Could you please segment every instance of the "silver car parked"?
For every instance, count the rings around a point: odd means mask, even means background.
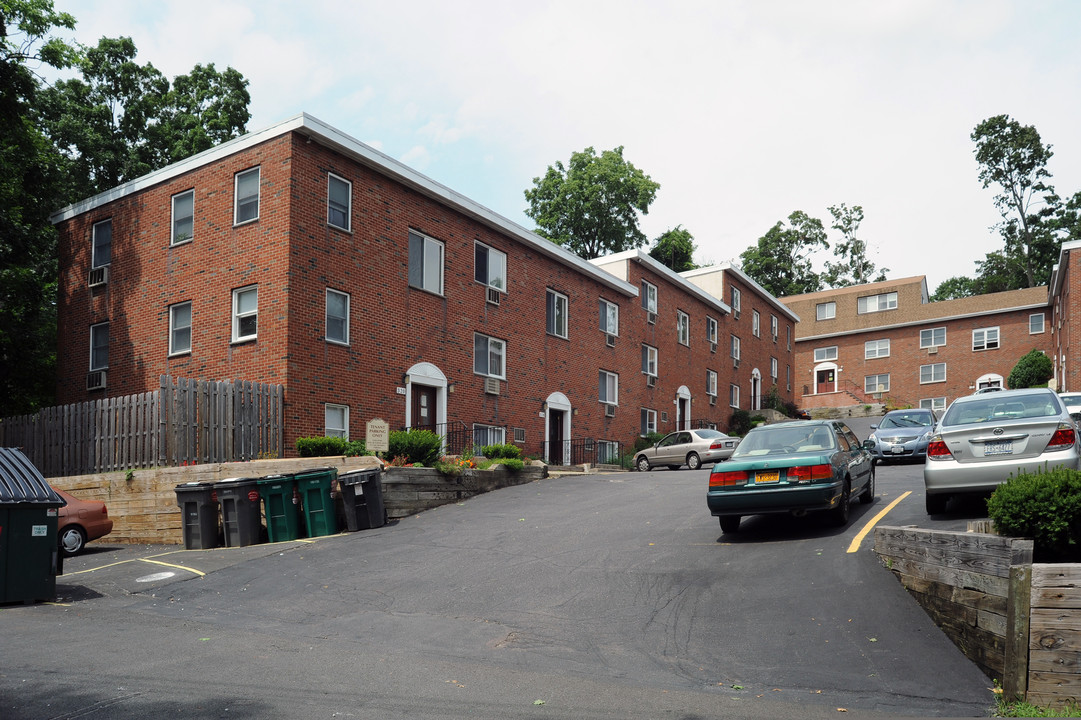
[[[1016,474],[1063,466],[1078,469],[1080,463],[1077,430],[1064,405],[1053,391],[1043,388],[1004,391],[960,397],[951,404],[940,420],[928,445],[924,474],[927,514],[943,513],[951,496],[963,493],[990,491]]]
[[[695,429],[676,431],[667,435],[652,447],[640,451],[635,458],[635,465],[641,471],[645,472],[656,466],[666,466],[670,469],[676,469],[685,464],[690,470],[696,470],[704,464],[711,464],[729,458],[741,440],[712,429]]]
[[[923,459],[937,418],[933,411],[927,409],[916,408],[888,411],[879,423],[871,425],[872,432],[867,439],[874,442],[870,449],[876,463],[884,463],[892,460],[911,459]]]

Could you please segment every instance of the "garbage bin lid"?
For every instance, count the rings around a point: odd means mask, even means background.
[[[245,477],[232,477],[230,478],[225,478],[219,481],[218,480],[218,484],[225,483],[234,483],[238,482],[249,481],[253,482],[257,480],[257,478]]]
[[[52,489],[38,469],[34,466],[21,450],[14,448],[0,448],[0,505],[29,503],[58,507],[66,505],[65,501]]]

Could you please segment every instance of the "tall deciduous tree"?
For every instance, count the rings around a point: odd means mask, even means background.
[[[751,247],[747,248],[740,256],[743,271],[773,295],[777,297],[808,293],[821,289],[820,275],[814,271],[810,256],[816,249],[829,249],[824,227],[821,220],[809,216],[802,211],[794,211],[788,218],[788,226],[782,221],[775,225]]]
[[[1049,220],[1056,214],[1059,200],[1049,182],[1051,175],[1046,166],[1053,154],[1051,146],[1043,143],[1039,134],[1033,126],[1024,126],[1007,115],[998,115],[982,121],[972,132],[971,139],[976,143],[975,156],[980,168],[979,177],[985,189],[993,185],[998,189],[994,201],[1003,219],[997,227],[1005,243],[1004,256],[1009,263],[1017,266],[1023,274],[1025,284],[1019,287],[1031,287],[1049,282],[1051,270],[1057,259],[1058,241]]]
[[[690,232],[679,225],[658,236],[648,254],[677,273],[695,269],[697,267],[693,261],[693,257],[696,247],[693,237]]]
[[[76,49],[49,34],[55,29],[74,29],[75,19],[69,14],[56,11],[51,0],[3,0],[0,4],[0,417],[29,412],[51,403],[55,390],[55,364],[56,234],[47,217],[59,205],[57,155],[35,124],[32,111],[39,83],[31,68],[44,64],[58,69],[68,67],[77,57]]]
[[[830,206],[829,211],[834,220],[831,227],[841,233],[841,239],[833,243],[833,255],[838,258],[836,262],[827,261],[822,276],[822,283],[830,288],[844,287],[886,280],[887,268],[876,268],[875,264],[868,256],[868,247],[865,241],[857,237],[858,229],[864,218],[863,208],[857,205],[850,208],[844,203],[838,206]]]
[[[623,157],[623,146],[597,154],[592,147],[572,154],[569,165],[565,167],[560,161],[549,167],[545,175],[533,179],[533,188],[524,191],[529,207],[525,212],[538,224],[537,233],[565,247],[587,259],[642,246],[647,240],[639,228],[639,214],[646,215],[660,185]]]

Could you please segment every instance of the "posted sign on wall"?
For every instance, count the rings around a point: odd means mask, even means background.
[[[385,452],[389,451],[389,426],[387,422],[381,419],[377,418],[369,421],[366,426],[366,432],[365,445],[368,450],[373,451]]]

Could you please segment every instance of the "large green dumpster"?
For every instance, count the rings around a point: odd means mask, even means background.
[[[0,603],[48,601],[56,599],[56,576],[63,571],[57,536],[58,522],[58,509],[66,503],[48,484],[38,470],[20,450],[11,448],[0,448]]]
[[[260,543],[262,534],[261,511],[261,498],[258,488],[258,478],[237,478],[225,478],[214,485],[221,508],[224,543],[226,547],[240,547]]]
[[[337,475],[336,468],[327,467],[310,469],[295,475],[298,491],[300,495],[308,538],[334,534],[337,530],[337,521],[332,491]]]
[[[175,489],[178,506],[181,507],[184,545],[186,549],[211,549],[219,547],[219,509],[213,483],[205,482],[190,482],[178,485]]]
[[[298,536],[298,506],[299,502],[296,492],[296,483],[293,474],[267,476],[258,480],[258,489],[264,505],[264,510],[269,542],[276,542],[296,540]]]

